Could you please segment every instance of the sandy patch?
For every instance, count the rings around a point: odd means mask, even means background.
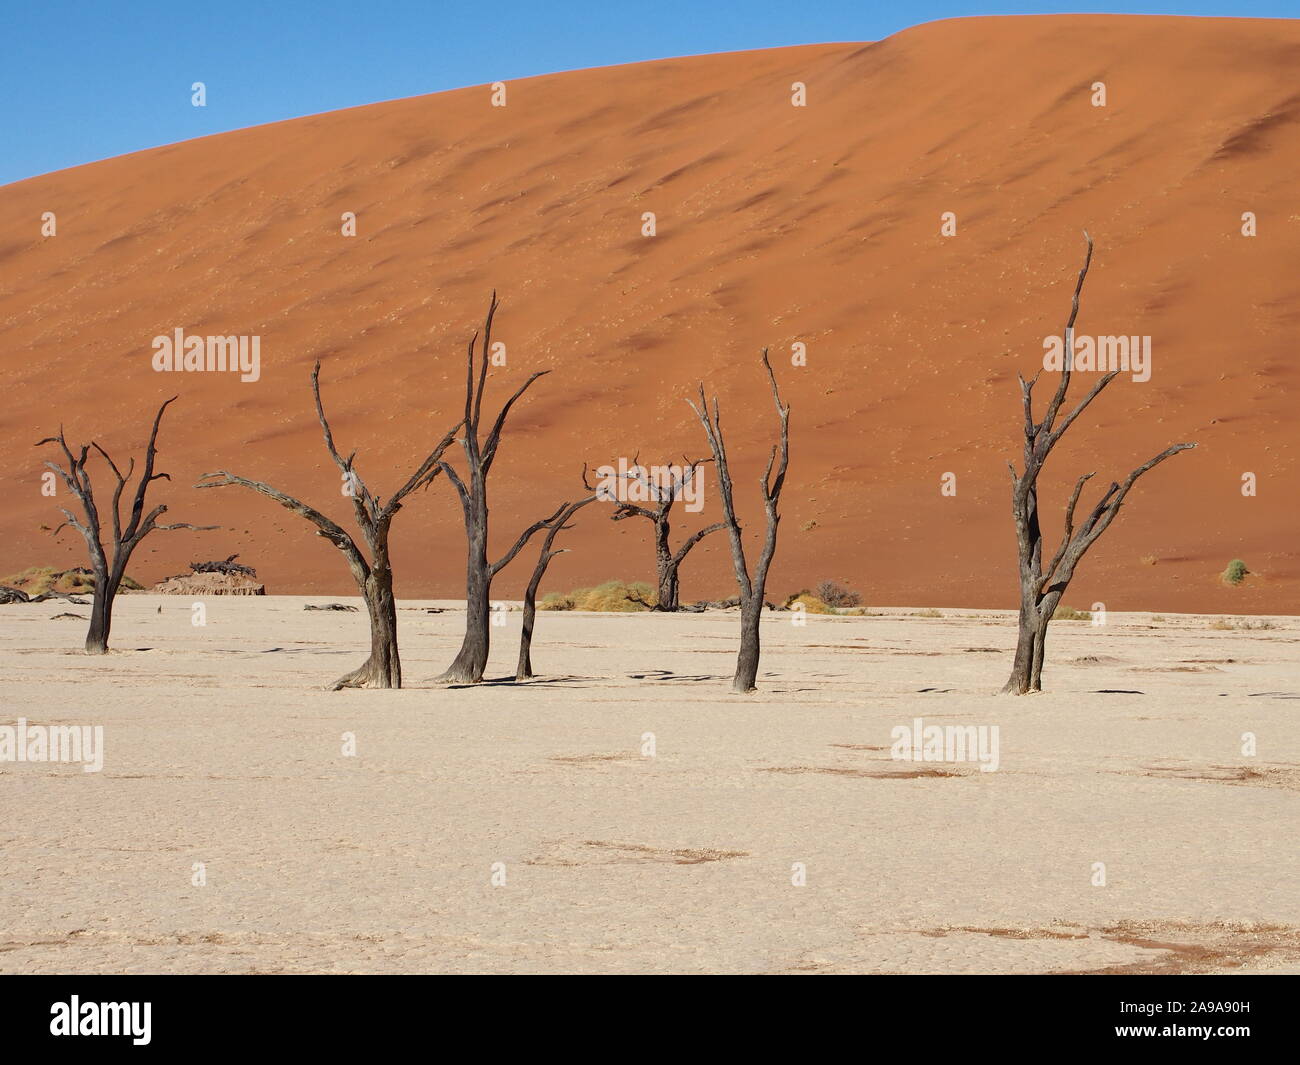
[[[364,615],[304,612],[297,597],[209,600],[207,627],[191,627],[188,601],[134,594],[119,601],[115,653],[97,660],[70,652],[81,632],[22,606],[0,607],[0,665],[6,678],[7,722],[103,725],[106,763],[99,774],[68,765],[0,762],[0,971],[335,972],[1299,972],[1300,870],[1291,838],[1300,813],[1294,691],[1300,668],[1300,620],[1280,618],[1270,632],[1213,631],[1200,619],[1113,614],[1104,628],[1068,623],[1051,635],[1046,693],[1016,700],[994,695],[1008,668],[1014,633],[1005,614],[897,617],[765,619],[761,692],[742,698],[727,691],[737,621],[733,615],[539,616],[533,684],[329,693],[320,687],[364,656]],[[890,730],[919,718],[928,724],[999,727],[1000,767],[893,760]],[[401,613],[407,676],[432,677],[456,650],[461,614]],[[518,613],[495,636],[490,679],[513,669]],[[1214,659],[1221,673],[1143,672],[1196,659]],[[1242,734],[1255,734],[1258,756],[1241,756]],[[1105,863],[1106,886],[1093,886],[1096,863]]]

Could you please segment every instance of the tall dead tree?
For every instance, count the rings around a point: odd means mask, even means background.
[[[126,486],[134,474],[135,460],[132,456],[125,476],[106,451],[96,442],[81,446],[77,455],[67,445],[62,426],[57,436],[42,439],[36,446],[54,443],[59,445],[67,462],[66,469],[51,461],[44,464],[59,475],[82,508],[84,518],[80,521],[67,509],[61,508],[66,520],[54,530],[55,537],[66,524],[81,533],[87,545],[95,581],[89,630],[85,642],[86,654],[107,654],[113,605],[132,553],[149,532],[181,529],[210,530],[217,526],[197,526],[187,523],[157,524],[156,519],[167,511],[167,506],[159,503],[145,514],[146,495],[152,481],[171,478],[168,474],[154,472],[157,437],[164,411],[177,397],[173,397],[161,404],[154,419],[146,450],[144,467],[133,494],[129,516],[123,524],[120,506]],[[87,467],[90,448],[98,452],[108,465],[116,480],[111,503],[111,559],[103,544],[101,521]]]
[[[675,552],[670,547],[670,515],[675,504],[694,481],[706,459],[692,461],[684,457],[681,477],[669,474],[666,483],[659,483],[645,474],[638,464],[638,455],[626,477],[641,484],[654,507],[645,507],[629,501],[618,501],[610,520],[619,521],[634,517],[643,517],[653,523],[656,564],[657,597],[655,603],[648,603],[636,596],[629,594],[628,599],[657,611],[672,612],[679,610],[679,570],[689,552],[708,535],[726,527],[726,522],[718,522],[701,529],[686,539]]]
[[[342,474],[342,489],[351,499],[356,522],[361,532],[365,552],[343,528],[314,508],[262,482],[241,477],[222,470],[204,475],[196,487],[205,488],[238,485],[262,494],[317,526],[317,535],[324,537],[342,552],[366,604],[370,625],[371,651],[365,663],[332,683],[332,690],[357,687],[378,688],[400,688],[402,680],[389,541],[392,521],[410,492],[426,487],[438,476],[442,455],[452,443],[459,424],[438,443],[401,488],[385,501],[372,494],[355,469],[356,451],[345,457],[337,450],[320,395],[319,381],[320,363],[316,363],[311,376],[312,393],[327,452]]]
[[[699,391],[699,406],[687,400],[704,428],[717,470],[718,483],[741,602],[741,642],[732,689],[739,693],[754,692],[760,655],[760,625],[767,577],[776,548],[779,520],[778,504],[788,468],[789,450],[789,407],[782,404],[774,374],[768,360],[767,348],[762,350],[762,364],[767,375],[779,420],[779,444],[773,446],[760,486],[766,515],[765,537],[752,576],[747,565],[742,534],[733,503],[733,488],[721,424],[719,403],[715,394],[711,413],[701,384]]]
[[[534,677],[531,661],[531,645],[536,613],[536,597],[540,584],[551,561],[561,553],[565,553],[568,549],[551,549],[559,532],[572,528],[568,523],[579,510],[598,499],[595,494],[571,503],[565,502],[549,522],[547,534],[542,541],[538,559],[524,594],[521,641],[516,676],[517,682]]]
[[[475,345],[481,336],[477,331],[468,344],[463,436],[459,439],[466,456],[466,475],[462,478],[446,460],[438,464],[455,487],[462,506],[467,539],[467,601],[466,630],[462,645],[451,665],[437,678],[438,682],[473,684],[482,680],[490,649],[491,585],[494,578],[551,519],[544,519],[528,527],[505,554],[494,562],[488,560],[488,521],[487,478],[496,456],[506,419],[514,404],[535,381],[550,371],[534,371],[503,405],[484,437],[480,438],[481,413],[491,346],[491,332],[498,301],[494,291],[484,325],[477,379],[475,373]]]
[[[1071,310],[1064,332],[1064,354],[1060,381],[1040,423],[1034,421],[1032,391],[1042,370],[1028,382],[1020,375],[1024,421],[1024,472],[1018,474],[1013,464],[1008,462],[1012,480],[1012,511],[1017,534],[1020,594],[1018,642],[1012,672],[1002,692],[1019,695],[1041,690],[1041,676],[1048,625],[1083,556],[1115,519],[1127,494],[1139,477],[1176,453],[1196,447],[1194,443],[1174,444],[1130,473],[1122,483],[1113,482],[1081,523],[1075,527],[1075,511],[1085,484],[1095,473],[1087,473],[1078,479],[1066,507],[1061,542],[1045,568],[1042,561],[1043,543],[1038,504],[1038,480],[1046,459],[1066,431],[1118,374],[1114,369],[1101,377],[1083,399],[1057,422],[1070,385],[1074,345],[1074,326],[1079,310],[1081,292],[1092,260],[1093,240],[1085,230],[1086,255],[1075,286]]]

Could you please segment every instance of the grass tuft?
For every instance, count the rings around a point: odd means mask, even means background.
[[[1053,621],[1061,620],[1070,621],[1092,621],[1092,615],[1090,612],[1077,610],[1071,607],[1063,605],[1058,605],[1052,617]]]
[[[538,610],[571,610],[605,612],[630,612],[645,611],[647,607],[628,598],[629,594],[652,606],[658,601],[655,589],[643,582],[626,582],[618,580],[611,580],[594,587],[576,589],[566,594],[548,593],[538,602]]]
[[[35,566],[1,579],[0,584],[19,589],[32,596],[55,592],[65,594],[92,594],[95,586],[95,576],[83,567],[60,571],[51,566]],[[144,590],[142,585],[127,574],[121,582],[121,589],[135,591]]]

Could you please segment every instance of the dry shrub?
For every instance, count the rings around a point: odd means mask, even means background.
[[[788,597],[784,605],[788,609],[794,609],[796,604],[800,604],[805,612],[811,614],[834,614],[838,612],[811,592],[805,590]]]
[[[1071,607],[1063,605],[1058,605],[1051,620],[1056,621],[1060,620],[1071,621],[1092,621],[1092,616],[1090,612],[1077,610]]]
[[[60,571],[51,566],[28,567],[30,568],[0,580],[0,584],[20,589],[30,596],[52,593],[73,594],[92,594],[95,586],[94,573],[83,567]],[[123,577],[121,585],[123,589],[135,591],[142,590],[143,586],[128,575]]]
[[[538,604],[539,609],[552,610],[573,610],[603,612],[631,612],[647,610],[646,606],[627,598],[632,595],[650,605],[657,603],[656,591],[649,585],[643,582],[626,582],[618,580],[612,580],[594,587],[577,589],[565,595],[550,592]]]
[[[847,586],[832,580],[822,580],[812,594],[828,607],[839,608],[857,607],[861,604],[861,595]]]

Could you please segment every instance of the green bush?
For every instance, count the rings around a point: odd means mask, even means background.
[[[1239,559],[1233,559],[1229,563],[1222,575],[1223,582],[1230,585],[1239,585],[1250,572],[1243,561]]]

